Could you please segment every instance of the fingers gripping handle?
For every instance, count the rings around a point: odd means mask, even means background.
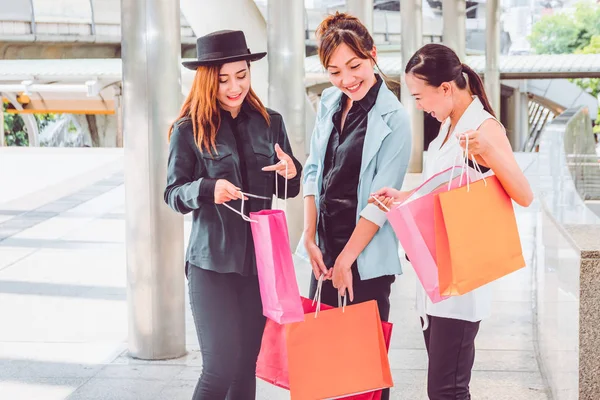
[[[241,200],[241,210],[239,211],[227,204],[228,203],[223,203],[223,205],[242,217],[243,220],[247,222],[257,223],[258,222],[250,218],[244,214],[245,197],[249,195],[244,193],[240,191],[241,195],[242,195]],[[257,197],[259,196],[254,196],[250,195],[250,197]]]
[[[269,200],[270,198],[262,196],[255,195],[239,191],[242,195],[241,202],[241,210],[239,211],[229,205],[225,203],[221,204],[242,217],[244,221],[249,222],[256,223],[257,221],[250,218],[244,214],[245,198],[246,197],[261,199],[265,200]],[[288,214],[287,213],[288,182],[289,166],[287,160],[282,160],[279,162],[285,165],[285,176],[284,199],[284,213]],[[279,192],[277,175],[277,171],[275,171],[275,197],[277,202],[279,199]]]
[[[378,204],[388,212],[391,210],[382,202],[375,196],[371,196]]]
[[[312,305],[317,303],[315,314],[316,319],[321,308],[321,302],[322,288],[324,280],[325,275],[321,274],[318,280],[317,287],[313,300]],[[338,307],[342,307],[344,313],[345,312],[345,308],[347,304],[347,295],[343,296],[343,302],[342,297],[338,291]]]
[[[463,171],[460,176],[459,186],[462,186],[463,175],[466,175],[466,179],[467,191],[470,192],[470,183],[473,182],[468,172],[469,150],[469,137],[468,133],[465,137],[465,149],[464,154],[460,146],[455,158],[452,169],[451,176],[454,176],[454,171],[457,166],[457,161],[459,156],[463,154],[463,161],[460,166]],[[474,169],[479,173],[479,177],[483,180],[485,185],[487,186],[487,182],[483,173],[473,154],[471,154],[471,159],[473,163]],[[451,190],[452,178],[448,183],[448,191]]]

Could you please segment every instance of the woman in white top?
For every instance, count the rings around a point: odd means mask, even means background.
[[[424,180],[454,165],[457,154],[465,149],[467,135],[469,139],[469,153],[475,156],[485,175],[495,174],[511,198],[520,205],[527,206],[532,202],[533,196],[530,186],[516,161],[502,125],[496,118],[487,98],[481,78],[470,67],[462,63],[450,48],[437,44],[428,44],[417,51],[409,61],[405,70],[407,86],[420,109],[425,111],[442,123],[439,135],[429,146],[427,159],[423,174]],[[428,395],[431,400],[457,400],[470,399],[469,385],[475,353],[474,341],[478,331],[480,321],[489,316],[491,305],[491,286],[485,286],[464,295],[449,298],[433,305],[420,284],[417,293],[417,309],[421,317],[429,360],[428,375]],[[393,202],[406,198],[407,194],[387,187],[375,193],[379,200],[389,207]],[[469,173],[472,178],[476,178],[478,174],[470,163]]]

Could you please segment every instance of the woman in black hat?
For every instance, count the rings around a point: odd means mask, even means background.
[[[300,188],[301,165],[293,156],[281,114],[265,108],[250,86],[250,62],[263,58],[267,53],[250,53],[242,31],[219,31],[197,39],[198,61],[184,62],[185,67],[197,71],[192,88],[175,123],[171,126],[167,186],[163,195],[169,206],[182,214],[193,213],[193,224],[186,256],[186,273],[188,280],[191,305],[203,358],[203,371],[193,395],[193,400],[254,399],[256,388],[255,369],[265,323],[260,297],[252,235],[249,223],[238,214],[270,209],[277,178],[280,188],[288,178],[288,197],[296,197]]]

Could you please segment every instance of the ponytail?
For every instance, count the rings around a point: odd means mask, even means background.
[[[470,67],[466,64],[463,63],[461,66],[463,72],[467,75],[469,88],[472,93],[473,94],[479,97],[480,100],[486,111],[493,116],[496,117],[485,91],[484,83],[478,74]]]

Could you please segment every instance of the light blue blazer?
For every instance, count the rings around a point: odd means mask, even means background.
[[[387,275],[401,274],[402,270],[398,252],[398,242],[391,226],[387,223],[386,214],[373,204],[368,204],[370,194],[384,187],[401,188],[407,168],[411,151],[411,127],[408,114],[393,92],[383,83],[381,87],[374,105],[368,114],[368,124],[364,143],[358,190],[358,203],[356,221],[362,217],[378,225],[380,228],[371,241],[357,259],[358,269],[361,279],[365,280]],[[315,196],[317,211],[319,210],[319,199],[322,186],[324,157],[333,127],[333,115],[341,100],[342,92],[333,86],[323,92],[317,114],[317,118],[310,145],[310,153],[304,168],[303,186],[304,196]],[[308,261],[308,255],[304,246],[303,236],[295,253]]]

